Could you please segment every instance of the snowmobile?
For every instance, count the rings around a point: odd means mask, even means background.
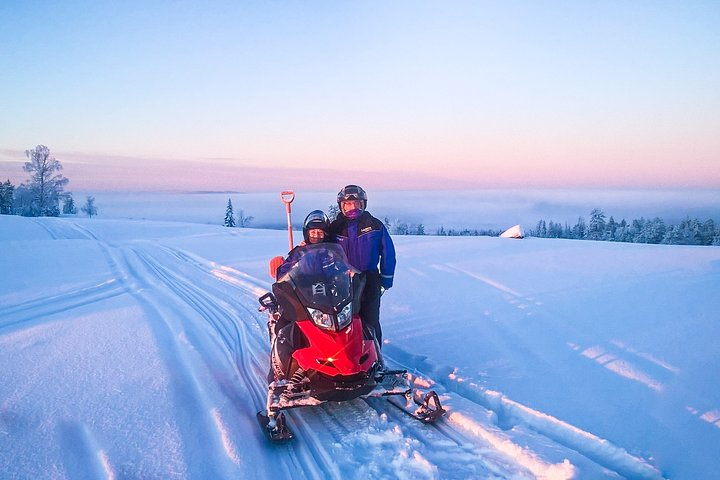
[[[265,411],[258,412],[257,417],[264,431],[271,440],[280,442],[289,440],[294,437],[287,424],[283,410],[304,406],[318,405],[325,402],[340,402],[360,398],[399,395],[414,399],[418,410],[405,412],[424,422],[433,422],[445,413],[435,392],[428,392],[422,400],[415,399],[406,370],[385,369],[379,345],[371,328],[364,325],[358,313],[360,297],[365,277],[351,267],[341,247],[336,244],[322,243],[306,246],[295,265],[272,285],[272,290],[259,298],[260,310],[269,312],[268,328],[271,341],[271,371],[268,377],[269,384]],[[275,257],[270,264],[271,276],[275,272],[281,257]],[[392,402],[396,407],[403,408],[398,403]]]

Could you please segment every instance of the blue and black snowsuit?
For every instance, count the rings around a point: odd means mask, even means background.
[[[384,224],[366,211],[358,219],[351,220],[340,213],[335,221],[330,224],[329,230],[330,238],[342,246],[351,265],[366,275],[366,282],[360,304],[360,315],[363,322],[375,330],[377,340],[382,346],[382,332],[379,319],[381,288],[388,289],[392,287],[396,260],[393,242]]]

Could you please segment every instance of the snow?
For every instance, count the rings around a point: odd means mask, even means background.
[[[520,239],[525,237],[522,227],[519,225],[515,225],[501,233],[500,237],[505,238],[516,238]]]
[[[720,328],[717,307],[720,296],[720,247],[665,246],[527,238],[520,241],[486,237],[394,237],[398,256],[395,286],[383,296],[384,351],[391,364],[409,369],[413,382],[435,388],[449,413],[435,426],[422,425],[379,398],[296,409],[287,414],[297,438],[287,446],[270,445],[257,426],[255,414],[264,404],[268,349],[265,316],[257,311],[257,298],[271,287],[266,262],[287,248],[286,231],[224,228],[218,225],[118,218],[27,218],[0,216],[0,426],[0,478],[543,478],[711,478],[720,475]],[[278,216],[285,215],[276,197]]]

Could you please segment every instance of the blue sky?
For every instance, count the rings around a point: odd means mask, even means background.
[[[5,1],[0,8],[0,163],[17,161],[22,150],[46,143],[71,171],[89,162],[109,166],[176,161],[192,176],[199,169],[287,167],[380,172],[403,172],[484,187],[523,186],[627,186],[720,187],[720,4],[716,2],[534,2],[320,1],[298,2],[61,2]]]

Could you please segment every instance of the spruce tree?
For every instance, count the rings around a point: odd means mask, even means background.
[[[590,240],[603,240],[606,228],[605,213],[601,210],[596,208],[591,211],[590,215],[590,219],[586,234],[586,238]]]
[[[224,222],[224,226],[227,227],[236,227],[235,222],[233,208],[232,203],[230,198],[229,197],[226,209],[226,210]]]
[[[8,178],[8,180],[0,185],[0,214],[5,214],[3,215],[11,214],[13,205],[14,197],[14,190],[15,188]]]
[[[339,206],[336,204],[332,204],[328,207],[328,211],[327,215],[330,221],[331,222],[335,220],[338,216],[340,213]]]
[[[74,202],[72,195],[68,195],[66,199],[65,200],[63,207],[63,214],[71,214],[73,215],[78,213],[78,210]]]

